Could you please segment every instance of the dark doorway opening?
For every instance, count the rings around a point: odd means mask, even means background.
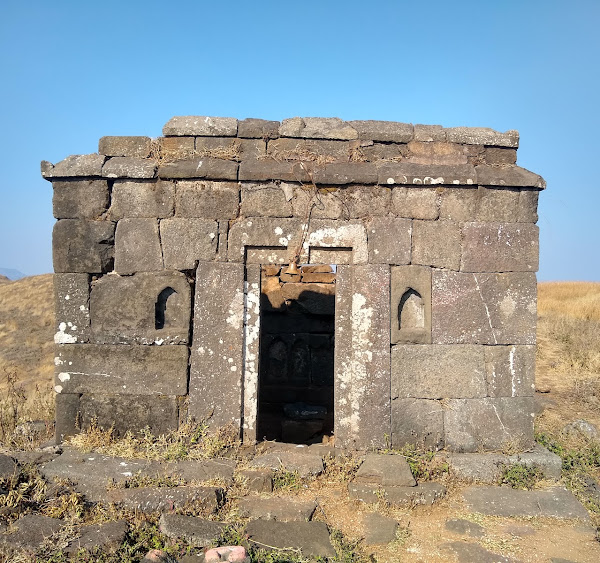
[[[300,267],[297,272],[288,272],[288,268],[275,265],[263,265],[261,269],[261,302],[257,438],[302,444],[328,441],[333,435],[334,407],[334,391],[335,273],[330,265],[309,265]]]

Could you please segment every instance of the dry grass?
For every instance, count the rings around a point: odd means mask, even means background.
[[[582,320],[600,322],[600,283],[596,282],[543,282],[538,285],[538,315],[542,316],[550,314]]]

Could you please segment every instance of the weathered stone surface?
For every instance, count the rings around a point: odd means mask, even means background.
[[[432,277],[432,338],[434,343],[476,343],[497,345],[502,344],[535,344],[536,332],[536,302],[537,288],[535,274],[527,273],[480,274],[434,270]]]
[[[537,271],[539,258],[539,230],[536,225],[519,223],[466,223],[463,227],[462,246],[461,271],[474,272]]]
[[[396,399],[392,398],[392,421],[391,425],[392,429],[391,438],[393,447],[399,449],[408,444],[428,449],[437,450],[444,446],[443,409],[439,401],[422,399]]]
[[[313,174],[313,180],[316,185],[323,185],[372,184],[376,184],[378,180],[378,175],[376,166],[372,163],[352,162],[334,163],[315,167]]]
[[[507,164],[512,165],[516,163],[517,159],[517,153],[516,149],[495,147],[486,147],[484,154],[486,164],[491,165],[502,165]]]
[[[429,220],[435,220],[439,217],[440,195],[437,188],[409,188],[395,187],[392,191],[392,208],[395,215],[401,217]]]
[[[102,180],[77,180],[73,181],[61,181],[53,182],[53,213],[55,218],[60,219],[70,218],[75,219],[98,219],[106,210],[109,203],[109,194],[107,181]]]
[[[517,563],[514,559],[490,552],[477,543],[470,543],[461,541],[459,542],[448,542],[442,545],[442,547],[448,549],[456,554],[458,563],[470,563],[474,562],[481,563]]]
[[[370,513],[363,516],[364,540],[367,545],[387,544],[396,539],[396,534],[398,527],[398,522],[392,518],[376,513]]]
[[[123,489],[110,489],[106,495],[107,501],[120,505],[125,509],[136,510],[146,513],[172,511],[192,503],[203,511],[211,513],[216,511],[222,500],[222,490],[214,487],[195,487],[181,486],[177,487],[154,488],[146,487]]]
[[[393,345],[391,354],[392,374],[392,398],[421,398],[430,399],[486,397],[486,379],[483,347],[474,345],[411,345]]]
[[[517,222],[529,222],[536,223],[538,219],[537,209],[538,205],[538,200],[540,191],[537,189],[521,189],[519,197],[519,203],[517,211]]]
[[[378,216],[388,216],[391,205],[391,189],[386,187],[361,185],[359,186],[350,186],[339,193],[343,206],[343,216],[353,218],[368,218]]]
[[[393,142],[406,143],[412,140],[413,136],[413,125],[405,123],[397,122],[369,120],[355,120],[347,123],[358,132],[358,138],[362,140],[365,139],[376,141]]]
[[[150,137],[142,136],[105,136],[99,139],[99,145],[98,154],[114,157],[129,157],[146,158],[150,155],[151,141]]]
[[[187,391],[187,364],[188,352],[186,346],[140,346],[80,344],[76,346],[68,345],[56,347],[56,363],[58,367],[55,382],[57,392],[74,393],[114,393],[144,395],[185,395]]]
[[[176,396],[153,395],[103,394],[83,394],[80,399],[79,416],[81,428],[88,428],[92,421],[96,421],[99,426],[106,430],[113,427],[115,435],[122,436],[128,431],[136,433],[148,428],[152,435],[158,436],[177,429],[179,422],[179,404]]]
[[[414,124],[414,140],[421,142],[442,142],[446,141],[446,132],[442,125],[432,125]]]
[[[100,524],[95,524],[83,526],[79,529],[79,536],[77,539],[70,541],[64,552],[68,554],[76,554],[80,549],[91,550],[97,549],[105,553],[109,553],[117,550],[123,542],[128,529],[128,525],[126,521],[116,521]]]
[[[309,500],[298,500],[291,497],[284,497],[264,498],[253,496],[240,499],[239,506],[239,513],[241,517],[247,517],[253,519],[259,518],[269,520],[274,520],[286,522],[295,521],[309,521],[311,518],[316,508],[316,502]]]
[[[236,222],[230,228],[228,244],[228,260],[240,262],[244,259],[246,247],[283,247],[289,261],[290,251],[284,249],[297,247],[301,233],[301,224],[299,219],[283,218],[275,220],[264,218],[252,218]],[[276,261],[265,260],[264,263],[273,263]]]
[[[520,190],[517,188],[490,188],[479,186],[476,195],[476,202],[475,220],[483,222],[500,222],[505,223],[517,221],[519,208]]]
[[[341,346],[336,338],[334,365],[335,377],[336,445],[359,449],[370,447],[384,447],[385,437],[390,435],[390,364],[389,360],[390,340],[390,309],[390,268],[386,265],[356,265],[349,268],[339,268],[336,283],[336,332],[346,344]]]
[[[508,460],[507,465],[516,464],[521,464],[530,467],[535,466],[541,470],[545,478],[557,480],[561,479],[562,469],[562,459],[557,455],[551,452],[539,444],[536,443],[530,450],[508,456]]]
[[[312,283],[308,285],[304,283],[285,283],[281,289],[281,294],[285,300],[293,300],[309,313],[324,315],[332,315],[334,312],[334,307],[335,285],[330,284]]]
[[[488,450],[498,450],[511,446],[524,450],[533,444],[533,399],[529,397],[500,397],[502,398],[448,399],[446,405],[444,422],[445,438],[446,447],[451,451],[462,452],[473,452],[481,449]]]
[[[17,464],[13,458],[3,454],[0,454],[0,479],[4,480],[9,479],[14,475],[18,468]]]
[[[174,202],[175,186],[173,182],[159,180],[150,182],[116,181],[113,186],[111,196],[110,217],[114,220],[119,220],[123,218],[162,218],[172,216],[174,211]]]
[[[168,136],[236,136],[238,126],[238,122],[236,118],[222,117],[198,116],[174,116],[167,122],[163,128],[163,135]]]
[[[407,461],[403,456],[397,455],[373,454],[367,454],[356,475],[354,481],[358,483],[365,483],[376,484],[384,486],[404,486],[413,487],[417,485]]]
[[[102,176],[108,178],[154,178],[156,170],[156,165],[155,161],[146,159],[131,157],[112,157],[107,160],[103,166],[102,171]]]
[[[102,168],[106,159],[105,155],[93,154],[85,155],[72,155],[54,165],[42,160],[42,177],[47,178],[76,177],[98,177],[102,176]]]
[[[266,155],[266,143],[264,140],[246,139],[233,139],[230,137],[196,137],[195,142],[195,150],[193,156],[204,157],[212,157],[220,159],[238,162],[241,160],[255,159]]]
[[[190,329],[191,297],[190,285],[185,275],[179,272],[165,272],[153,273],[141,272],[131,276],[107,275],[94,282],[91,292],[90,303],[91,327],[94,342],[100,344],[122,344],[126,343],[153,344],[177,344],[188,343]]]
[[[449,141],[458,143],[495,146],[500,147],[518,147],[519,141],[519,133],[515,130],[510,130],[503,133],[494,130],[490,128],[474,127],[455,127],[445,129],[446,134]]]
[[[89,305],[90,293],[90,276],[86,274],[76,274],[58,273],[53,276],[56,331],[54,337],[55,344],[65,344],[79,342],[85,342],[89,339],[90,323]]]
[[[529,491],[518,490],[506,487],[470,487],[463,492],[464,499],[468,506],[475,512],[487,515],[515,517],[542,517],[589,520],[589,515],[585,509],[572,493],[563,488],[556,487],[549,490]]]
[[[425,344],[431,343],[431,268],[422,266],[414,266],[399,266],[391,268],[391,344],[407,342]]]
[[[272,183],[266,184],[243,183],[241,193],[241,214],[245,217],[292,217],[292,203],[287,199],[285,194],[281,187]]]
[[[217,479],[228,482],[232,482],[236,463],[234,459],[217,458],[213,459],[193,460],[185,460],[166,464],[160,469],[161,473],[181,477],[187,482],[204,482]]]
[[[272,475],[272,471],[267,469],[258,469],[256,470],[244,470],[239,472],[239,477],[249,491],[260,493],[271,493],[273,489]]]
[[[378,165],[378,183],[384,185],[434,185],[438,184],[443,185],[465,185],[476,184],[476,173],[474,167],[466,164],[460,165],[427,165],[408,162],[402,162],[398,163],[383,163]]]
[[[502,472],[502,466],[508,462],[508,456],[503,454],[491,453],[453,453],[448,456],[447,461],[450,469],[451,475],[461,480],[477,482],[490,484],[494,484],[498,482]]]
[[[483,537],[485,534],[485,529],[479,524],[463,519],[451,519],[446,521],[445,526],[446,530],[462,535],[467,535],[471,537]]]
[[[55,395],[55,408],[56,412],[55,419],[55,440],[58,445],[64,440],[69,437],[79,433],[79,411],[80,395],[78,394],[60,393]]]
[[[269,546],[276,549],[289,549],[300,550],[304,557],[334,557],[336,553],[329,539],[329,534],[326,524],[322,522],[281,522],[269,520],[256,520],[249,523],[246,530],[250,540],[260,547]]]
[[[303,478],[318,475],[323,472],[324,467],[321,456],[304,452],[283,451],[275,453],[267,453],[257,456],[252,460],[251,467],[256,468],[267,468],[273,470],[283,469],[290,472],[298,472],[298,475]]]
[[[565,434],[572,436],[582,437],[586,438],[590,440],[596,440],[600,437],[600,433],[596,427],[592,424],[584,420],[580,419],[572,422],[564,426],[562,430]]]
[[[208,422],[216,427],[232,424],[239,427],[240,419],[242,392],[241,383],[242,379],[244,338],[243,324],[244,316],[244,268],[242,264],[222,263],[199,263],[195,279],[203,281],[196,284],[194,315],[194,332],[191,356],[189,395],[189,414],[198,420],[209,419]]]
[[[401,161],[406,157],[408,150],[406,144],[390,143],[384,143],[369,141],[361,141],[359,147],[354,151],[353,156],[356,155],[358,161],[375,162],[386,161],[397,162]],[[352,141],[349,143],[354,143],[357,141]]]
[[[366,264],[368,260],[367,229],[361,222],[353,221],[333,221],[315,220],[310,222],[309,231],[303,246],[304,253],[301,257],[301,262],[303,262],[310,249],[309,263],[343,263]],[[320,256],[312,256],[315,250],[333,249],[334,248],[342,248],[344,253],[348,249],[352,249],[351,262],[340,262],[325,260]],[[294,239],[289,243],[293,247]]]
[[[533,396],[534,392],[535,362],[535,346],[484,346],[487,388],[487,396],[496,397]]]
[[[218,223],[212,220],[176,217],[160,220],[160,235],[165,269],[186,270],[195,268],[198,261],[212,260],[216,255],[218,239]]]
[[[413,141],[408,144],[409,153],[406,161],[417,164],[432,165],[444,165],[467,164],[468,160],[467,155],[463,146],[454,143],[424,142]]]
[[[239,203],[239,188],[237,184],[229,182],[178,181],[177,184],[175,213],[177,217],[182,217],[216,219],[233,219],[238,215]]]
[[[195,155],[195,137],[191,136],[183,136],[179,137],[162,137],[158,139],[158,153],[164,160],[181,160],[191,158]]]
[[[177,539],[182,539],[191,545],[204,547],[212,544],[219,539],[226,526],[225,524],[196,517],[177,514],[167,514],[165,513],[161,515],[159,523],[159,530],[166,536]]]
[[[261,181],[282,180],[288,182],[310,182],[311,179],[307,170],[312,170],[312,164],[306,164],[298,162],[279,162],[269,159],[255,160],[242,161],[239,168],[239,181]]]
[[[131,274],[137,272],[158,271],[163,269],[163,259],[159,234],[158,220],[149,218],[125,218],[118,221],[115,236],[115,271],[121,274]]]
[[[338,118],[330,118],[308,117],[305,118],[296,117],[288,119],[284,119],[279,129],[279,133],[281,137],[311,138],[316,139],[332,139],[349,140],[358,138],[358,132],[354,127]]]
[[[479,200],[482,192],[475,187],[471,188],[463,187],[445,187],[440,189],[439,194],[440,198],[439,215],[441,219],[447,219],[458,222],[472,221],[476,217]]]
[[[332,140],[325,140],[289,138],[282,138],[268,142],[267,153],[271,157],[276,161],[295,161],[302,162],[307,166],[313,167],[314,163],[322,164],[334,162],[348,162],[351,151],[348,141]]]
[[[446,490],[443,485],[433,482],[425,482],[417,486],[388,486],[382,487],[381,485],[353,482],[348,485],[349,496],[368,503],[376,503],[384,499],[391,504],[404,505],[426,505],[430,506],[437,500],[441,498],[445,495]]]
[[[58,273],[67,272],[78,272],[103,273],[112,269],[113,264],[115,223],[102,221],[89,221],[74,219],[61,219],[54,224],[53,235],[53,257],[54,271]]]
[[[520,167],[511,165],[499,166],[494,166],[480,165],[475,167],[478,185],[491,186],[528,187],[532,187],[542,189],[546,188],[546,183],[541,176]]]
[[[315,194],[313,190],[303,186],[294,188],[294,196],[292,200],[293,211],[293,215],[299,217],[304,217],[307,213],[307,209],[311,208],[311,218],[318,219],[339,219],[343,216],[349,217],[349,213],[345,209],[342,189],[324,190],[320,190]]]
[[[161,178],[184,179],[230,180],[238,180],[238,163],[236,162],[210,157],[198,157],[195,158],[164,163],[159,166],[157,175]]]
[[[238,121],[238,128],[237,135],[241,138],[250,138],[273,139],[279,137],[279,130],[280,122],[276,121],[270,121],[261,119],[250,118]]]
[[[50,537],[61,529],[64,524],[61,520],[36,514],[28,514],[11,524],[16,531],[0,535],[0,542],[4,543],[16,548],[37,549],[45,539]]]
[[[459,225],[452,221],[443,220],[433,221],[426,221],[414,220],[412,224],[412,264],[431,266],[453,270],[459,270],[461,263],[461,233]]]

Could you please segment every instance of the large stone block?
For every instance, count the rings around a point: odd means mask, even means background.
[[[323,163],[330,162],[348,162],[350,154],[350,147],[348,141],[330,140],[319,140],[313,139],[309,140],[293,138],[280,138],[268,142],[267,151],[267,155],[271,157],[276,161],[295,161]]]
[[[536,223],[538,219],[537,209],[538,205],[539,189],[521,189],[519,197],[519,202],[517,216],[517,221],[522,222],[529,222]]]
[[[474,345],[408,345],[393,345],[391,354],[392,386],[392,398],[414,398],[429,399],[486,397],[486,378],[484,354],[484,347]]]
[[[293,213],[292,204],[281,187],[273,183],[264,184],[247,183],[243,183],[241,191],[241,215],[245,217],[259,217],[263,216],[274,217],[291,217]]]
[[[315,184],[322,185],[372,184],[377,184],[378,176],[376,167],[374,163],[354,162],[347,162],[343,163],[333,163],[315,167],[312,178]]]
[[[392,447],[400,450],[404,445],[409,444],[435,450],[443,448],[444,444],[444,418],[443,409],[439,401],[422,399],[392,399],[391,409]]]
[[[412,141],[408,145],[409,151],[407,161],[418,164],[431,165],[444,165],[467,164],[468,160],[465,147],[455,143],[427,142]]]
[[[195,158],[164,163],[159,166],[158,171],[159,178],[184,179],[230,180],[238,180],[238,163],[236,162],[210,157]]]
[[[246,247],[268,247],[272,248],[282,247],[286,249],[284,253],[288,260],[292,257],[291,253],[299,244],[302,233],[302,227],[299,219],[285,218],[272,219],[259,217],[238,221],[232,225],[229,232],[228,249],[228,261],[243,261],[245,254]]]
[[[335,368],[335,441],[344,447],[359,449],[384,446],[386,437],[390,435],[390,333],[389,329],[390,271],[387,265],[358,265],[339,268],[336,283],[336,325]]]
[[[55,440],[57,444],[61,444],[63,440],[80,432],[79,410],[80,398],[80,394],[61,393],[55,394],[55,408],[56,412],[55,425]]]
[[[447,139],[451,142],[466,144],[484,145],[502,147],[518,147],[519,141],[519,133],[515,130],[510,130],[503,133],[494,130],[490,128],[466,127],[445,128]]]
[[[313,169],[313,163],[294,162],[288,161],[281,162],[269,159],[256,160],[242,161],[239,168],[239,181],[263,181],[280,180],[288,182],[311,182],[311,178],[308,171]]]
[[[467,185],[476,184],[476,175],[474,167],[466,164],[458,165],[431,165],[419,164],[408,162],[401,162],[397,163],[382,163],[378,165],[378,183],[384,185]]]
[[[117,181],[113,185],[111,198],[110,215],[111,219],[118,220],[125,218],[162,218],[172,216],[174,211],[174,201],[175,187],[174,182],[160,180],[151,182]]]
[[[78,180],[74,181],[61,181],[53,182],[53,209],[54,217],[58,219],[72,218],[75,219],[98,219],[107,209],[109,202],[109,192],[107,182],[102,180]]]
[[[339,219],[343,217],[349,218],[349,214],[345,206],[343,197],[344,193],[343,189],[321,189],[315,192],[313,188],[302,186],[298,187],[294,187],[294,196],[292,200],[293,212],[293,216],[298,217],[306,217],[310,206],[310,216],[314,219]],[[286,185],[291,187],[291,184]]]
[[[279,130],[280,122],[276,121],[270,121],[261,119],[250,118],[238,121],[238,137],[243,138],[273,139],[279,137]]]
[[[480,197],[480,193],[476,187],[471,188],[463,187],[445,187],[440,189],[439,193],[440,197],[440,208],[439,215],[441,219],[447,219],[458,222],[473,221],[477,213],[478,204]]]
[[[493,165],[515,164],[517,160],[517,153],[516,149],[499,147],[486,147],[484,154],[486,164]]]
[[[322,263],[331,264],[340,262],[317,260],[313,254],[314,249],[324,250],[329,249],[342,249],[345,253],[349,248],[352,253],[351,262],[342,262],[343,263],[364,264],[368,263],[368,256],[367,233],[366,228],[362,222],[352,221],[333,221],[315,220],[310,222],[309,230],[303,245],[303,253],[301,260],[310,253],[310,262],[315,264]]]
[[[165,161],[179,160],[191,158],[195,155],[195,137],[191,136],[182,136],[180,137],[162,137],[157,140],[157,147],[158,155]]]
[[[78,272],[103,273],[112,269],[113,264],[115,223],[104,221],[90,221],[74,219],[61,219],[55,225],[53,231],[53,257],[54,271],[58,273],[63,272]]]
[[[360,218],[382,216],[388,215],[391,205],[392,191],[389,187],[360,185],[358,186],[351,186],[339,192],[343,202],[343,216],[346,218]]]
[[[85,155],[72,155],[54,165],[46,161],[42,161],[41,165],[42,171],[42,176],[47,179],[51,178],[74,177],[98,177],[102,176],[102,168],[106,159],[105,155],[93,154]]]
[[[175,216],[180,217],[215,219],[233,219],[238,216],[239,206],[239,187],[236,183],[226,182],[178,181],[176,191]]]
[[[376,217],[371,220],[367,229],[369,256],[369,263],[376,264],[380,263],[389,264],[409,264],[411,255],[411,221],[407,219],[387,217]]]
[[[55,321],[56,331],[54,337],[55,343],[64,344],[88,341],[90,334],[90,316],[89,309],[90,289],[89,285],[90,277],[87,273],[57,273],[53,275],[55,314]]]
[[[431,342],[431,268],[411,265],[391,267],[391,343],[412,343],[427,344]]]
[[[176,397],[170,396],[129,395],[117,394],[84,394],[80,400],[80,417],[82,429],[88,428],[93,419],[101,428],[108,429],[112,427],[115,434],[122,436],[128,431],[136,432],[148,428],[153,436],[160,436],[178,428],[178,402]]]
[[[442,125],[432,125],[414,124],[414,137],[415,141],[424,142],[442,142],[446,141],[446,132]]]
[[[420,219],[427,220],[435,220],[439,217],[440,197],[439,188],[411,188],[395,187],[392,191],[392,209],[395,215],[399,217]]]
[[[150,137],[142,136],[104,136],[99,141],[99,145],[98,154],[114,157],[127,157],[146,158],[150,155],[151,141]]]
[[[185,275],[178,272],[159,272],[145,273],[141,272],[131,276],[106,275],[93,283],[90,300],[91,328],[94,342],[100,344],[138,343],[143,344],[180,344],[188,342],[190,330],[191,310],[191,294],[190,285]]]
[[[504,344],[535,344],[537,308],[536,304],[537,288],[535,273],[514,273],[482,274],[434,270],[432,277],[432,337],[434,343],[443,344],[457,343]]]
[[[129,157],[112,157],[107,160],[103,166],[102,171],[103,177],[110,178],[137,178],[141,179],[154,178],[156,170],[156,165],[155,161],[141,158]]]
[[[358,132],[358,138],[362,140],[368,140],[377,141],[406,143],[412,140],[413,136],[413,125],[405,123],[397,122],[369,120],[355,120],[347,123]]]
[[[534,413],[532,397],[465,399],[449,399],[446,403],[444,418],[445,442],[449,451],[464,452],[473,452],[481,450],[498,450],[507,449],[523,451],[533,445],[533,423]]]
[[[480,165],[476,167],[477,181],[479,185],[490,186],[531,187],[544,189],[546,184],[542,177],[523,168],[513,165],[496,166]]]
[[[160,221],[160,234],[165,268],[177,270],[187,270],[195,268],[198,261],[213,260],[216,255],[218,240],[218,225],[216,221],[193,218],[178,218],[164,219]]]
[[[467,223],[463,225],[461,271],[472,272],[496,272],[537,271],[539,259],[539,230],[536,225],[525,223]]]
[[[446,220],[430,221],[414,220],[413,224],[412,241],[412,256],[411,263],[419,265],[425,265],[454,270],[459,270],[461,263],[461,233],[459,225],[455,222]]]
[[[309,138],[316,139],[332,139],[349,140],[358,138],[358,132],[354,127],[338,118],[327,118],[309,117],[305,118],[296,117],[288,119],[284,119],[279,129],[279,133],[281,137]]]
[[[474,216],[474,220],[482,222],[501,222],[505,223],[517,221],[519,209],[520,190],[516,188],[488,188],[480,186],[476,193],[476,211]]]
[[[535,346],[531,345],[519,346],[484,346],[487,389],[486,395],[490,397],[510,397],[533,396],[535,387],[534,383],[535,375]]]
[[[167,122],[163,128],[163,135],[168,136],[236,136],[237,132],[238,122],[236,118],[222,117],[198,116],[174,116]]]
[[[244,264],[224,263],[200,263],[197,270],[194,315],[194,331],[191,358],[189,404],[189,414],[198,420],[209,419],[209,423],[217,427],[232,424],[239,429],[242,405],[242,381],[244,365],[244,319],[246,315],[244,289]],[[246,357],[246,362],[257,362],[257,358]],[[248,307],[258,308],[258,303],[248,303]]]
[[[125,218],[118,221],[115,236],[115,271],[121,274],[128,274],[146,271],[158,271],[163,269],[163,260],[159,235],[158,220],[149,218]]]
[[[185,395],[187,391],[187,376],[188,350],[187,346],[158,346],[77,344],[60,346],[56,348],[55,390],[59,393],[90,393],[136,395]]]

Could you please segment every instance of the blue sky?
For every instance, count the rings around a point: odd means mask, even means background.
[[[454,126],[486,126],[502,131],[517,128],[522,136],[517,163],[544,176],[549,188],[540,196],[540,280],[600,280],[598,210],[600,202],[600,182],[594,170],[600,155],[600,33],[600,3],[596,0],[564,2],[549,0],[443,1],[265,1],[243,2],[161,1],[4,1],[0,28],[0,116],[4,131],[0,139],[0,267],[17,269],[29,275],[51,271],[51,185],[40,177],[39,161],[57,162],[71,154],[96,153],[98,139],[105,135],[160,135],[164,123],[173,115],[207,115],[277,119],[296,116],[336,116],[346,119],[375,119]]]

